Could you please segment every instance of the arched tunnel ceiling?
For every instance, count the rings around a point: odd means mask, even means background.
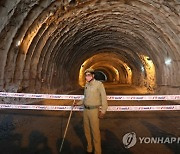
[[[0,25],[0,50],[1,54],[0,59],[0,84],[1,88],[11,92],[13,87],[15,91],[36,92],[54,88],[62,91],[75,88],[78,84],[78,73],[82,63],[88,58],[105,50],[113,51],[121,56],[121,58],[131,66],[138,69],[142,65],[138,58],[142,55],[148,56],[154,63],[156,71],[157,92],[162,93],[166,93],[167,87],[169,93],[176,93],[180,91],[180,72],[177,71],[180,65],[180,2],[177,0],[162,1],[154,0],[66,0],[1,0],[0,5],[0,14],[1,18]],[[166,61],[170,59],[171,65],[165,65]]]

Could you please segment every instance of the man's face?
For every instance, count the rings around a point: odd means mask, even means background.
[[[85,74],[85,77],[86,81],[90,82],[93,78],[94,80],[94,74],[92,74],[88,72]]]

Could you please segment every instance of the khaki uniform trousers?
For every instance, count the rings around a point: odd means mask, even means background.
[[[94,153],[97,154],[101,154],[101,139],[99,125],[99,117],[98,119],[99,109],[97,108],[93,109],[84,109],[83,116],[84,129],[85,135],[87,142],[87,152],[92,152],[93,150],[93,146],[94,148]]]

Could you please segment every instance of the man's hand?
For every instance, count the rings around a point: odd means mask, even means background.
[[[75,103],[74,101],[73,106],[77,106],[78,105],[76,101]]]
[[[74,102],[74,106],[79,106],[83,104],[83,100],[81,100],[77,102]]]
[[[99,112],[99,116],[97,116],[101,119],[103,119],[105,114],[100,111]]]

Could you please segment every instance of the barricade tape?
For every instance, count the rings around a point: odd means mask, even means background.
[[[161,111],[174,110],[179,111],[180,109],[180,105],[161,105],[157,106],[109,106],[107,111]],[[27,110],[37,110],[54,111],[70,111],[72,108],[72,106],[58,106],[40,105],[23,105],[5,104],[0,104],[0,109],[10,109]],[[73,111],[83,111],[83,106],[75,106],[73,109]]]
[[[43,99],[41,98],[50,99],[64,99],[79,100],[83,99],[84,96],[82,95],[64,95],[48,94],[39,94],[23,93],[14,93],[0,92],[0,97],[11,97],[28,98],[36,98]],[[180,100],[180,95],[126,95],[128,96],[120,95],[109,95],[108,97],[107,95],[107,100]]]
[[[14,93],[0,92],[0,97],[10,97],[29,98],[39,98],[44,99],[42,98],[49,99],[60,99],[75,100],[79,100],[83,99],[84,96],[82,95],[65,95],[45,94],[41,94],[21,93]],[[170,110],[180,110],[180,105],[167,105],[169,106],[163,105],[159,105],[161,106],[110,106],[108,107],[108,111],[151,111]],[[180,100],[180,95],[136,95],[138,96],[132,95],[125,96],[123,95],[109,95],[108,97],[107,95],[107,100]],[[0,104],[0,109],[18,109],[37,110],[50,110],[54,111],[58,110],[63,111],[70,111],[72,107],[70,106],[60,106],[40,105],[24,105],[6,104]],[[84,107],[80,106],[75,106],[73,110],[76,111],[82,111]]]

